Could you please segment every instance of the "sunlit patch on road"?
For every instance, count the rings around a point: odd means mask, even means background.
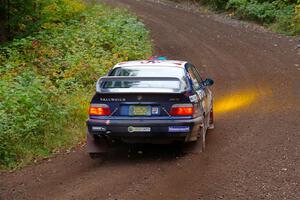
[[[224,113],[242,108],[243,107],[245,107],[255,102],[255,101],[258,97],[258,95],[257,91],[253,90],[250,90],[246,91],[242,91],[225,96],[222,98],[216,101],[214,107],[214,112],[217,113]]]

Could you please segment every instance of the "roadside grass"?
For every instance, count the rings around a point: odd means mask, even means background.
[[[10,43],[0,46],[0,169],[4,170],[19,168],[30,163],[35,160],[50,156],[54,152],[73,147],[84,139],[85,131],[85,123],[88,103],[95,89],[95,83],[98,78],[106,73],[111,66],[118,62],[129,60],[142,59],[149,57],[152,49],[149,38],[148,32],[139,20],[124,10],[111,8],[105,5],[88,6],[80,2],[73,6],[80,8],[80,11],[65,19],[58,16],[52,16],[60,19],[51,19],[51,14],[46,15],[49,19],[44,22],[38,31],[24,38],[15,39]],[[51,13],[55,15],[55,8],[50,7]]]

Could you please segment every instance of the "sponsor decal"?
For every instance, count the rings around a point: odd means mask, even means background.
[[[190,103],[191,102],[198,102],[198,100],[197,95],[191,95],[193,96],[189,96]]]
[[[205,94],[204,90],[198,90],[196,91],[201,101],[205,96]]]
[[[101,127],[93,126],[92,129],[94,131],[106,131],[106,128],[105,127]]]
[[[129,134],[130,133],[137,132],[151,132],[151,127],[137,127],[129,126],[128,129]]]
[[[181,99],[179,98],[171,98],[168,100],[172,102],[175,101],[179,101]]]
[[[190,127],[188,126],[171,126],[169,127],[168,128],[168,132],[189,132],[190,131]]]
[[[137,98],[138,101],[141,101],[143,97],[140,95],[138,95]]]
[[[152,114],[154,115],[158,115],[159,113],[159,108],[157,107],[152,107]]]
[[[100,101],[108,102],[112,101],[117,102],[127,101],[126,100],[125,98],[100,98]]]

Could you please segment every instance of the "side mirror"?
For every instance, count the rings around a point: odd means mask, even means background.
[[[215,82],[211,79],[208,78],[204,80],[203,83],[204,86],[212,86],[214,83]]]

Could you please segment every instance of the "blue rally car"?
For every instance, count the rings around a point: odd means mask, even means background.
[[[91,157],[94,158],[106,151],[113,142],[136,143],[154,143],[165,144],[177,142],[187,142],[201,140],[202,150],[205,148],[205,140],[207,129],[211,129],[214,127],[213,120],[213,99],[212,92],[207,88],[213,84],[213,80],[202,78],[194,65],[185,61],[169,60],[148,60],[124,62],[115,65],[106,76],[99,79],[96,85],[96,92],[91,101],[89,109],[89,118],[86,123],[88,128],[87,137],[87,150]]]

